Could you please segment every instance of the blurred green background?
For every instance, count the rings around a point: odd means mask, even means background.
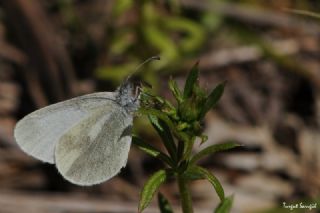
[[[305,203],[319,205],[320,179],[320,19],[317,15],[320,11],[320,2],[309,0],[256,1],[248,0],[209,0],[205,1],[189,0],[120,0],[116,1],[94,0],[12,0],[0,2],[0,212],[137,212],[139,190],[149,175],[158,168],[162,167],[161,163],[148,157],[133,147],[130,152],[128,164],[118,176],[103,184],[91,187],[77,187],[63,180],[53,165],[44,164],[28,156],[17,147],[12,136],[15,123],[25,115],[41,107],[76,96],[97,91],[113,91],[125,77],[131,74],[140,63],[151,56],[159,55],[161,60],[145,64],[137,74],[139,78],[151,84],[154,92],[171,99],[167,84],[170,77],[175,78],[181,87],[189,70],[196,61],[200,61],[200,83],[209,90],[222,81],[227,81],[225,92],[216,109],[209,113],[205,120],[204,127],[209,141],[202,146],[198,145],[195,149],[201,149],[208,145],[231,140],[245,144],[244,149],[212,156],[201,162],[221,180],[227,195],[235,194],[233,212],[291,212],[283,204]],[[191,185],[196,212],[211,212],[218,202],[218,198],[208,182],[200,181]],[[135,131],[155,146],[159,146],[158,139],[152,129],[142,117],[137,117]],[[178,191],[174,183],[170,182],[160,189],[179,210]],[[156,207],[149,207],[146,212],[157,212]],[[295,212],[308,212],[300,208]]]

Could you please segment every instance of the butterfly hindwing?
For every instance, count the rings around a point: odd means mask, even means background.
[[[59,171],[64,177],[66,179],[73,183],[80,185],[91,185],[100,183],[109,179],[118,173],[121,168],[125,166],[128,156],[131,140],[132,115],[129,115],[125,110],[120,108],[116,103],[108,104],[110,105],[103,106],[91,112],[90,116],[80,122],[71,128],[62,136],[57,144],[55,151],[55,162]]]

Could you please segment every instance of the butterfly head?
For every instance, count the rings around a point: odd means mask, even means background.
[[[136,69],[134,73],[127,78],[120,86],[117,90],[117,94],[116,101],[129,112],[133,112],[137,110],[140,106],[140,102],[139,97],[140,99],[141,90],[143,82],[134,80],[135,75],[132,75],[135,73],[139,70],[139,68],[150,61],[155,60],[160,60],[160,56],[154,56],[149,58],[139,65]]]

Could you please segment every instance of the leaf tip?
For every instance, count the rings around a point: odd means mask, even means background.
[[[245,147],[245,145],[241,143],[235,142],[231,142],[235,145],[232,146],[235,146],[231,148],[237,148],[240,147],[238,148]]]

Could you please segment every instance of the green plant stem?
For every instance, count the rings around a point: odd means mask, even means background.
[[[183,212],[184,213],[193,213],[192,201],[190,192],[187,184],[188,184],[186,180],[185,179],[182,174],[178,174],[178,175],[177,179],[179,188],[181,203],[182,208]]]

